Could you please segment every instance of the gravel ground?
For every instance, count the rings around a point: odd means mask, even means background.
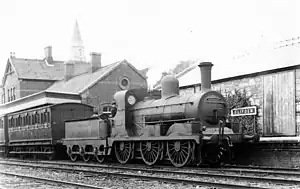
[[[74,187],[70,187],[55,185],[48,184],[40,182],[37,182],[30,179],[26,179],[13,176],[1,175],[0,178],[0,188],[3,189],[74,189]]]
[[[109,168],[98,168],[94,167],[94,168],[89,167],[77,166],[73,166],[73,168],[78,168],[82,170],[86,170],[106,172],[113,172],[129,174],[138,174],[140,175],[151,176],[168,177],[182,179],[204,181],[209,181],[217,183],[223,182],[226,183],[237,184],[241,184],[251,186],[263,187],[283,189],[298,189],[299,187],[300,186],[290,185],[282,185],[273,183],[263,182],[258,183],[254,181],[252,182],[247,181],[240,179],[239,180],[239,175],[236,175],[236,179],[231,179],[214,177],[200,176],[202,177],[197,176],[187,175],[178,174],[174,174],[152,173],[140,171],[133,171],[117,170],[113,170]],[[188,171],[189,170],[185,171],[188,172]]]
[[[111,188],[132,188],[136,189],[143,188],[166,188],[170,189],[181,188],[187,189],[192,188],[204,189],[213,188],[215,187],[204,187],[188,185],[177,184],[163,183],[155,181],[143,181],[139,179],[132,179],[108,176],[104,176],[100,175],[96,177],[92,175],[88,175],[85,173],[71,173],[59,171],[49,170],[47,168],[41,169],[16,166],[5,166],[2,168],[10,169],[14,169],[13,172],[27,174],[35,176],[40,176],[45,178],[49,178],[73,182],[75,181],[81,183]],[[88,167],[78,166],[72,167],[82,170],[86,170],[106,172],[114,172],[123,173],[144,175],[164,177],[167,176],[167,177],[183,179],[194,180],[211,181],[219,183],[219,182],[223,182],[235,184],[245,184],[251,186],[256,186],[272,188],[286,188],[290,189],[299,188],[299,186],[283,185],[276,184],[272,183],[268,183],[264,182],[260,183],[239,180],[237,174],[237,179],[233,180],[220,178],[192,176],[185,176],[181,175],[154,173],[156,174],[140,171],[132,171],[118,170],[114,170],[107,168]],[[70,166],[65,166],[61,165],[58,167],[66,167],[70,168]],[[186,171],[193,172],[190,170],[184,170]],[[53,164],[51,167],[55,167]]]
[[[107,176],[99,176],[97,177],[80,173],[70,173],[57,171],[53,171],[49,170],[15,166],[2,166],[2,171],[8,171],[12,173],[24,174],[33,176],[37,176],[45,178],[74,182],[85,184],[94,185],[105,187],[113,189],[165,189],[163,188],[170,189],[211,189],[215,187],[204,187],[188,185],[178,184],[163,183],[155,181],[144,181],[137,179],[133,179],[119,178]],[[39,184],[26,186],[26,183],[29,184],[28,180],[21,179],[19,178],[11,180],[12,182],[7,181],[6,177],[0,180],[0,184],[1,188],[7,188],[11,189],[12,188],[23,189],[27,187],[31,189],[36,188],[40,189],[44,188],[52,188],[49,185],[45,186],[43,184]],[[58,188],[58,186],[54,186],[53,188]],[[72,188],[71,186],[67,188]]]

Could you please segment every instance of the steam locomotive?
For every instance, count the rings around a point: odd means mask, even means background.
[[[62,144],[66,147],[68,155],[72,161],[76,161],[80,157],[86,162],[94,158],[101,163],[107,158],[115,157],[119,163],[125,164],[134,159],[142,159],[146,165],[153,165],[161,160],[166,160],[176,167],[182,167],[190,163],[199,164],[206,163],[217,165],[231,160],[233,144],[241,142],[255,138],[256,136],[245,137],[239,133],[234,133],[226,122],[227,107],[225,99],[219,92],[211,90],[211,69],[213,65],[209,62],[204,62],[199,65],[201,72],[201,92],[193,94],[179,95],[179,82],[175,77],[170,75],[164,77],[161,83],[162,88],[161,92],[162,96],[160,99],[154,99],[149,96],[146,89],[136,89],[121,91],[117,92],[114,96],[114,101],[109,108],[111,111],[104,112],[99,116],[84,119],[70,120],[65,122],[65,138],[62,139]]]

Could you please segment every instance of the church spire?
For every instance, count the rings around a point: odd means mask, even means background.
[[[76,18],[73,34],[71,44],[70,54],[70,58],[68,58],[72,61],[77,61],[84,62],[86,61],[85,56],[83,42],[81,38],[81,37],[77,20]]]

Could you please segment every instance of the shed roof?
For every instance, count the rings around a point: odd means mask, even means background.
[[[290,68],[297,67],[300,63],[300,41],[296,43],[287,44],[283,46],[266,48],[244,56],[243,57],[220,60],[216,62],[212,62],[214,65],[212,69],[212,82],[217,81],[232,79],[247,77],[257,75],[258,73],[263,74],[279,71],[283,71]],[[175,76],[178,78],[180,87],[181,87],[199,84],[201,83],[201,78],[200,69],[198,66],[199,62],[192,65]],[[160,90],[160,84],[155,88]]]

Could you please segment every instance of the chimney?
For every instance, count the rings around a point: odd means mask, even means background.
[[[48,46],[44,48],[45,57],[45,61],[46,59],[48,63],[52,63],[53,59],[52,54],[52,47],[50,46]]]
[[[10,52],[10,56],[11,58],[15,58],[15,52]]]
[[[73,77],[74,72],[75,70],[74,71],[75,67],[75,64],[72,62],[65,62],[64,65],[64,77],[65,81],[66,81]]]
[[[101,53],[91,52],[90,54],[91,70],[93,72],[94,72],[100,68],[101,68]]]
[[[200,67],[201,77],[201,89],[202,91],[206,90],[210,90],[211,88],[211,69],[213,65],[211,62],[203,62],[198,65]]]

